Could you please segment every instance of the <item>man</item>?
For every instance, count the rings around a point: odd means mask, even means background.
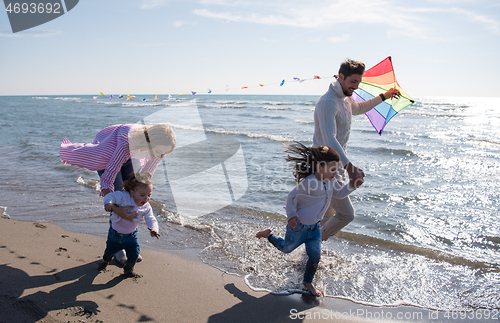
[[[331,83],[327,92],[320,98],[315,107],[314,118],[315,126],[313,140],[313,147],[323,145],[335,149],[340,155],[342,164],[347,172],[350,179],[355,179],[358,183],[358,187],[363,181],[364,174],[361,169],[354,166],[346,156],[346,147],[350,132],[352,115],[364,114],[385,100],[393,96],[400,97],[399,91],[392,89],[370,100],[360,103],[354,102],[351,97],[361,81],[366,66],[361,62],[348,59],[341,64],[338,74],[338,79]],[[332,198],[330,206],[321,223],[322,241],[326,240],[337,233],[353,220],[355,212],[349,196],[342,199]]]

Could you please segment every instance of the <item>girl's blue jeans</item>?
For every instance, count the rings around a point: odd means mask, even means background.
[[[304,275],[304,282],[312,283],[315,274],[318,266],[321,255],[321,237],[320,222],[310,225],[305,225],[299,222],[296,227],[292,229],[287,225],[286,230],[285,239],[276,236],[272,234],[268,236],[268,240],[277,248],[284,253],[289,253],[304,243],[308,257],[308,259]]]
[[[127,257],[127,262],[135,263],[140,253],[140,248],[138,240],[138,233],[137,229],[133,232],[129,234],[122,234],[117,232],[110,226],[109,230],[106,244],[106,248],[103,256],[103,260],[107,261],[111,260],[114,254],[123,249],[125,250]]]

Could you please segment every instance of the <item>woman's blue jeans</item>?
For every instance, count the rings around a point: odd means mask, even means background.
[[[117,174],[113,185],[114,187],[114,191],[121,191],[123,188],[123,182],[131,177],[131,175],[134,171],[131,158],[130,160],[129,158],[122,166],[120,170]],[[98,170],[97,172],[100,178],[102,175],[105,171],[105,168],[104,170]]]
[[[129,234],[122,234],[117,232],[110,226],[108,233],[108,236],[106,244],[106,248],[103,256],[103,260],[110,261],[114,255],[114,254],[123,249],[125,250],[127,257],[127,262],[135,263],[140,253],[140,248],[138,240],[138,233],[137,229],[133,232]]]
[[[299,222],[296,227],[292,229],[287,225],[286,230],[285,239],[276,236],[272,234],[268,236],[268,240],[277,248],[284,253],[289,253],[304,243],[308,257],[308,259],[304,275],[304,282],[312,283],[321,257],[321,237],[320,222],[310,225],[305,225]]]

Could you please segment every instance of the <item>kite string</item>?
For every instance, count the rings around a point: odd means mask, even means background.
[[[285,82],[284,83],[285,80],[280,81],[282,82],[267,84],[260,84],[253,86],[243,86],[240,88],[230,88],[228,87],[224,89],[212,90],[209,89],[209,93],[216,92],[226,92],[234,90],[247,89],[260,88],[266,86],[278,85],[282,86]],[[301,83],[305,81],[311,80],[322,79],[329,79],[334,77],[326,77],[322,78],[316,75],[313,76],[315,77],[304,79],[294,78],[290,81],[287,82]],[[199,92],[195,91],[191,91],[191,94],[195,95],[195,94]],[[178,94],[181,95],[185,95],[183,94]]]
[[[284,78],[281,82],[268,84],[259,84],[255,86],[243,86],[240,88],[229,88],[229,84],[225,89],[221,89],[215,90],[208,89],[208,94],[215,92],[228,92],[228,91],[245,89],[260,88],[266,86],[278,85],[282,86],[286,83]],[[331,79],[335,77],[321,77],[317,75],[313,75],[315,76],[311,78],[302,79],[295,77],[291,80],[287,80],[287,82],[300,83],[304,82],[304,81],[324,79]],[[179,93],[176,95],[181,96],[188,95],[190,94],[195,95],[202,92],[192,91],[189,93]],[[131,99],[136,97],[132,95],[127,95],[127,100]],[[154,101],[158,100],[158,96],[156,95]],[[104,93],[100,91],[100,95],[104,95]],[[111,95],[110,100],[114,97]],[[143,101],[147,100],[144,97]],[[122,97],[120,94],[120,98]],[[170,98],[170,93],[169,96]]]

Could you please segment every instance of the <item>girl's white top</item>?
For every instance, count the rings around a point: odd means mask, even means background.
[[[131,221],[123,219],[112,211],[110,219],[112,228],[119,233],[126,234],[134,232],[140,222],[145,220],[148,227],[157,231],[158,233],[158,224],[151,207],[149,203],[147,203],[141,207],[137,206],[129,192],[125,191],[117,191],[112,193],[108,193],[104,198],[104,205],[111,203],[116,204],[121,207],[127,206],[131,206],[135,207],[127,212],[132,213],[138,211],[138,215]]]
[[[349,183],[345,185],[340,184],[337,178],[323,182],[317,179],[315,175],[311,174],[300,183],[288,194],[286,206],[287,220],[289,220],[293,217],[297,216],[300,223],[307,225],[315,224],[322,219],[330,204],[332,197],[339,199],[347,197],[355,188]]]

